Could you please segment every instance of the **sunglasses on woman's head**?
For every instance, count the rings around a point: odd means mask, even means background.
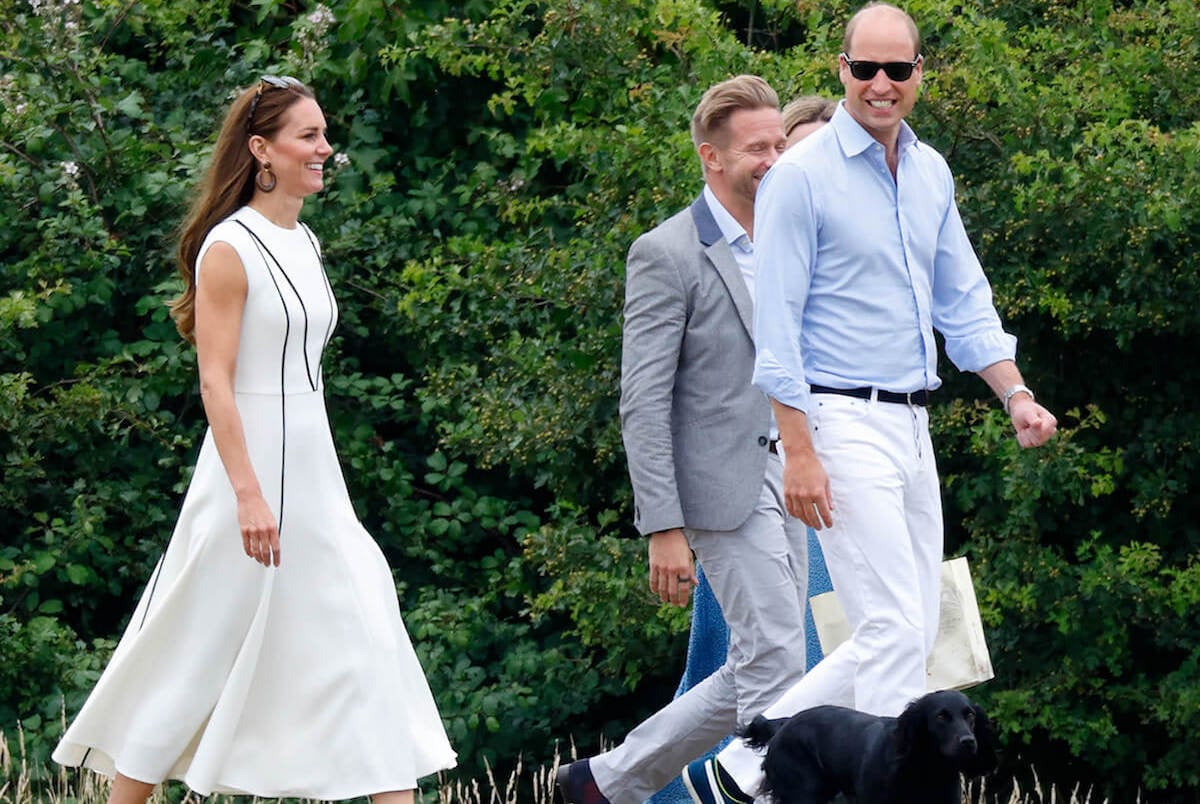
[[[920,63],[922,58],[919,54],[912,62],[880,62],[850,59],[846,53],[841,54],[852,75],[856,80],[865,81],[873,80],[879,70],[883,70],[890,81],[901,82],[908,80],[911,76],[914,70]]]
[[[303,87],[302,81],[290,76],[263,75],[250,105],[246,123],[247,131],[251,127],[258,104],[265,89],[276,88],[282,89]]]

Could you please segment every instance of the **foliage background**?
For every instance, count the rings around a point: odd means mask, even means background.
[[[840,93],[832,65],[852,3],[841,0],[424,0],[333,0],[322,6],[273,0],[0,0],[0,621],[0,728],[18,721],[43,757],[94,681],[168,536],[203,429],[192,354],[179,343],[163,305],[174,293],[173,235],[231,92],[267,71],[300,75],[324,98],[332,138],[349,158],[305,215],[323,241],[344,317],[326,371],[336,439],[360,515],[391,559],[407,619],[467,775],[551,756],[555,739],[573,738],[586,754],[670,697],[682,660],[686,613],[658,608],[644,590],[643,544],[632,536],[616,406],[623,254],[634,237],[692,199],[701,186],[685,125],[704,86],[740,71],[761,73],[787,98],[802,92]],[[971,555],[998,678],[976,692],[1002,729],[1009,773],[1034,764],[1057,780],[1094,782],[1115,800],[1200,801],[1200,664],[1196,407],[1200,128],[1190,93],[1200,80],[1200,19],[1192,0],[913,0],[907,5],[925,34],[926,81],[911,123],[956,170],[960,205],[1031,383],[1064,424],[1051,448],[1021,455],[980,382],[946,368],[934,412],[945,490],[948,552]]]

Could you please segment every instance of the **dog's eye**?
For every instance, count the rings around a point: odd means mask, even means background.
[[[950,715],[947,711],[943,710],[937,713],[937,720],[941,722],[946,722],[950,720]]]
[[[975,721],[975,715],[973,711],[968,709],[964,711],[963,718],[968,724],[973,726]]]

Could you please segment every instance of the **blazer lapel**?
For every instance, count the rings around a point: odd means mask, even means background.
[[[710,262],[714,266],[729,292],[742,323],[748,335],[753,336],[753,303],[740,269],[714,218],[702,192],[690,208],[700,241]]]

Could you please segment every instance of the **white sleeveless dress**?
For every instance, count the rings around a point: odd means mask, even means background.
[[[336,800],[416,787],[417,778],[454,766],[456,760],[400,615],[392,574],[379,548],[355,517],[332,441],[323,399],[321,355],[336,321],[336,308],[313,235],[302,224],[290,230],[278,226],[246,206],[212,229],[199,257],[217,240],[231,244],[240,255],[249,282],[235,376],[236,399],[250,456],[265,497],[281,524],[281,564],[275,569],[262,566],[243,553],[234,495],[209,431],[205,437],[174,534],[104,674],[52,755],[57,762],[150,782],[179,778],[198,793],[223,792]]]

